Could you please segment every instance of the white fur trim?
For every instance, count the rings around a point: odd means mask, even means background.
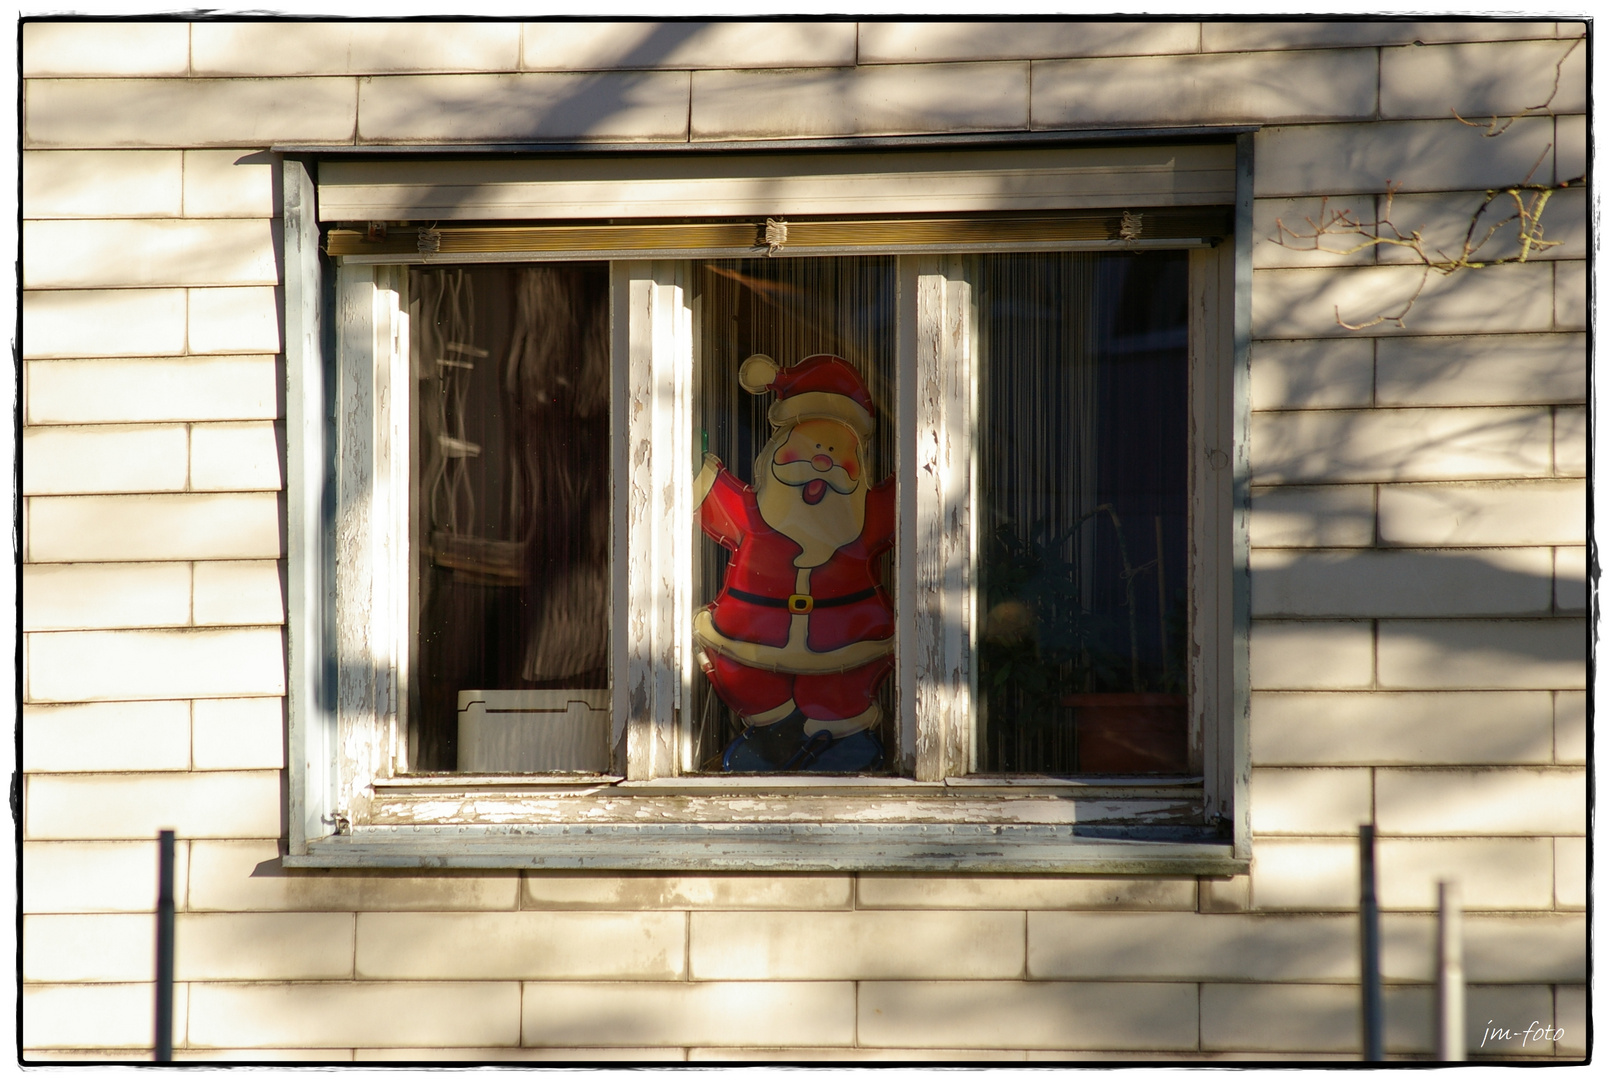
[[[831,720],[806,719],[803,730],[807,738],[821,731],[828,731],[835,740],[857,732],[875,727],[881,717],[880,706],[874,701],[867,710],[855,717]]]
[[[765,392],[776,377],[780,369],[778,364],[770,357],[764,354],[753,354],[742,363],[739,370],[738,377],[741,386],[750,393],[757,395]]]
[[[848,396],[821,391],[796,394],[773,403],[768,414],[772,426],[779,427],[807,419],[829,419],[844,423],[864,439],[871,435],[874,425],[871,414]]]

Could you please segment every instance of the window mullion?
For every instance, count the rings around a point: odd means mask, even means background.
[[[915,466],[906,479],[915,488],[914,587],[915,635],[913,640],[916,739],[915,776],[920,781],[966,773],[971,765],[969,652],[970,500],[971,445],[969,435],[971,390],[968,286],[960,276],[957,258],[919,258],[915,276]]]
[[[691,356],[691,322],[679,263],[631,263],[626,273],[628,294],[629,436],[628,482],[625,492],[628,536],[626,547],[628,611],[624,630],[627,644],[625,694],[616,694],[616,710],[625,709],[627,779],[644,780],[676,773],[676,729],[687,649],[685,645],[690,548],[687,500],[689,473],[687,402]]]

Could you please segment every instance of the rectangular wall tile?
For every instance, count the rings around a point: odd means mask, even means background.
[[[1556,147],[1554,178],[1555,182],[1579,181],[1585,175],[1587,158],[1587,127],[1585,115],[1560,115],[1554,118]]]
[[[1583,261],[1561,260],[1553,264],[1554,278],[1554,329],[1562,331],[1581,330],[1587,328],[1589,312],[1586,265]]]
[[[199,841],[191,845],[193,860],[188,876],[190,909],[200,911],[264,911],[287,910],[340,911],[470,910],[514,910],[518,903],[518,871],[433,870],[401,873],[387,870],[286,870],[280,863],[282,852],[273,839],[230,841]]]
[[[786,910],[841,909],[851,906],[852,876],[845,874],[678,873],[529,871],[524,875],[521,906],[527,908],[559,908],[633,910],[656,909],[779,909]]]
[[[1471,918],[1466,924],[1466,975],[1470,982],[1503,983],[1529,982],[1544,983],[1576,983],[1585,981],[1587,964],[1587,916],[1582,913],[1524,914]]]
[[[1585,476],[1588,461],[1587,440],[1588,426],[1586,409],[1579,407],[1560,407],[1554,409],[1553,455],[1555,476]]]
[[[1023,130],[1029,126],[1028,63],[1020,62],[879,66],[753,73],[726,71],[695,72],[692,81],[692,139],[699,140],[790,138],[987,130]]]
[[[1356,978],[1358,959],[1356,921],[1348,916],[1289,916],[1176,913],[1099,913],[1033,912],[1028,915],[1029,971],[1033,978],[1069,978],[1085,980],[1177,979],[1182,980],[1343,980]]]
[[[30,151],[22,154],[22,212],[26,219],[176,217],[182,212],[182,154],[177,151]]]
[[[1289,22],[1269,20],[1206,22],[1202,24],[1202,48],[1208,50],[1243,50],[1407,44],[1414,42],[1481,41],[1555,37],[1555,24],[1550,22],[1464,21],[1390,21],[1369,19],[1337,20]]]
[[[1557,907],[1568,909],[1586,908],[1588,895],[1587,840],[1583,837],[1557,837],[1552,840],[1554,856],[1553,900]]]
[[[1586,388],[1587,346],[1585,335],[1564,332],[1516,335],[1384,338],[1376,344],[1378,359],[1376,372],[1378,404],[1389,406],[1440,405],[1507,405],[1583,401]]]
[[[1310,487],[1283,487],[1254,489],[1251,494],[1250,541],[1253,548],[1306,547],[1368,547],[1374,543],[1375,521],[1375,488],[1371,485],[1326,485]]]
[[[1587,696],[1584,691],[1556,691],[1554,697],[1554,760],[1559,763],[1584,764],[1586,760],[1588,737]]]
[[[1588,1011],[1586,987],[1559,987],[1555,990],[1555,1022],[1558,1030],[1553,1034],[1560,1036],[1554,1044],[1556,1055],[1584,1057],[1587,1051]]]
[[[183,560],[196,559],[275,559],[282,556],[279,496],[269,493],[31,497],[26,510],[29,558],[36,562]]]
[[[1588,593],[1587,584],[1588,572],[1586,547],[1560,547],[1554,549],[1554,608],[1561,613],[1585,613],[1588,607]]]
[[[1585,539],[1587,491],[1582,480],[1529,480],[1460,484],[1398,484],[1381,486],[1379,497],[1379,526],[1381,543],[1422,546],[1537,545],[1579,543]]]
[[[381,979],[592,979],[659,980],[685,978],[687,970],[687,915],[677,912],[574,912],[408,913],[361,913],[357,925],[357,977]]]
[[[23,494],[46,495],[184,491],[188,475],[189,440],[186,428],[176,425],[99,425],[88,427],[67,426],[24,429]]]
[[[1547,764],[1552,760],[1553,712],[1548,691],[1426,692],[1422,693],[1298,693],[1258,692],[1251,695],[1250,730],[1252,761],[1259,765],[1324,765]]]
[[[34,22],[22,25],[22,75],[30,79],[48,76],[182,76],[189,73],[190,24],[182,22],[113,22]]]
[[[1250,558],[1252,616],[1257,617],[1302,616],[1396,616],[1547,615],[1552,610],[1553,572],[1550,548],[1486,548],[1482,549],[1395,551],[1274,549],[1253,551]]]
[[[183,352],[186,344],[187,290],[179,289],[31,291],[22,296],[23,353],[27,357],[75,357],[170,354]],[[117,334],[106,334],[106,326],[117,326]]]
[[[1380,117],[1389,119],[1440,118],[1452,111],[1470,121],[1521,114],[1546,101],[1549,109],[1560,113],[1581,112],[1586,109],[1586,46],[1567,41],[1536,41],[1399,46],[1380,50]]]
[[[191,568],[186,562],[165,563],[80,564],[36,564],[23,567],[23,629],[27,631],[179,626],[189,625],[191,614]]]
[[[1067,58],[1093,56],[1146,56],[1197,51],[1200,33],[1199,24],[1185,21],[1171,22],[1021,22],[1004,20],[993,22],[860,22],[858,61],[863,64],[927,63],[946,61]]]
[[[1192,910],[1195,906],[1195,882],[1191,879],[1140,877],[1066,877],[1060,876],[975,874],[944,876],[930,874],[863,873],[857,876],[856,904],[861,908],[1026,909],[1089,909]]]
[[[276,202],[274,172],[277,162],[270,156],[250,147],[242,149],[188,150],[183,152],[183,199],[185,216],[193,218],[216,218],[239,217],[268,219],[279,217],[280,210]],[[215,23],[198,25],[224,26],[229,24]]]
[[[274,356],[161,358],[157,359],[50,360],[28,361],[24,378],[26,422],[32,425],[85,424],[136,422],[274,419],[280,415],[278,365]]]
[[[46,913],[99,912],[137,912],[150,919],[156,909],[158,846],[155,835],[135,841],[99,841],[77,842],[28,841],[23,844],[21,911]],[[187,881],[191,843],[181,839],[175,846],[175,883]],[[177,901],[183,907],[184,899],[181,894]]]
[[[1294,412],[1253,414],[1250,431],[1253,478],[1258,484],[1318,482],[1407,481],[1544,477],[1550,475],[1550,425],[1547,410],[1540,408],[1473,408]]]
[[[30,82],[24,113],[25,146],[46,148],[185,147],[268,145],[275,143],[340,143],[353,141],[357,87],[353,78],[307,78],[291,80],[239,79],[108,79],[37,79]]]
[[[1339,621],[1335,622],[1258,620],[1252,624],[1250,639],[1250,675],[1252,687],[1258,689],[1359,689],[1369,687],[1373,681],[1373,630],[1369,621]]]
[[[523,69],[542,71],[569,71],[660,68],[688,69],[783,68],[853,65],[856,61],[856,24],[849,22],[709,22],[687,21],[652,23],[542,21],[523,23]]]
[[[1337,835],[1356,836],[1358,826],[1371,820],[1372,770],[1365,768],[1254,768],[1251,777],[1251,821],[1254,834]]]
[[[518,64],[520,28],[515,22],[333,22],[198,22],[192,26],[192,72],[199,76],[289,76],[363,74],[392,72],[513,70]]]
[[[286,732],[284,699],[270,697],[233,699],[196,699],[192,706],[192,750],[193,768],[201,770],[279,769],[284,767]]]
[[[1584,687],[1586,671],[1586,626],[1577,619],[1544,619],[1538,620],[1382,620],[1379,627],[1379,680],[1384,689],[1560,689]]]
[[[274,836],[281,832],[281,781],[276,771],[172,774],[51,774],[29,776],[27,784],[25,835],[30,839],[140,839],[156,836],[160,829],[173,828],[183,838],[252,837]]]
[[[1473,272],[1444,276],[1410,266],[1270,269],[1254,271],[1253,336],[1260,338],[1310,338],[1413,334],[1460,334],[1541,332],[1555,329],[1553,263],[1498,264]]]
[[[276,284],[279,274],[275,228],[270,220],[51,220],[24,223],[24,288],[85,288]]]
[[[1364,408],[1373,404],[1375,342],[1361,336],[1334,340],[1257,341],[1250,348],[1251,402],[1254,410],[1304,408]]]
[[[225,629],[97,631],[69,631],[34,634],[30,640],[27,672],[29,698],[36,702],[151,699],[178,697],[224,697],[285,694],[285,666],[282,635],[278,628]]]
[[[1380,246],[1370,242],[1377,219],[1379,197],[1372,193],[1365,194],[1254,200],[1252,254],[1254,268],[1371,265],[1382,260]]]
[[[154,1004],[154,982],[122,984],[47,984],[26,986],[21,989],[21,1046],[25,1048],[78,1048],[121,1047],[140,1048],[142,1060],[150,1061]],[[177,985],[174,994],[174,1030],[184,1031],[187,1024],[188,987]]]
[[[273,422],[258,421],[193,425],[191,429],[190,458],[191,490],[243,491],[248,490],[278,490],[284,488],[283,449],[283,431]]]
[[[195,353],[274,353],[280,349],[279,290],[272,287],[222,287],[189,289],[188,337],[189,351]]]
[[[679,1047],[600,1048],[593,1047],[515,1048],[510,1047],[476,1048],[354,1048],[351,1060],[411,1062],[439,1061],[459,1063],[468,1062],[563,1062],[686,1061],[685,1051]]]
[[[353,977],[354,915],[347,913],[222,913],[180,915],[175,926],[175,978],[185,981],[261,981],[327,979],[347,979]]]
[[[1256,136],[1256,194],[1260,199],[1360,192],[1384,193],[1392,185],[1402,192],[1483,190],[1520,182],[1541,157],[1544,162],[1537,175],[1549,174],[1553,124],[1547,117],[1519,118],[1499,140],[1482,138],[1482,130],[1448,119],[1342,124],[1285,125],[1266,128]]]
[[[685,72],[622,72],[605,75],[534,74],[431,76],[379,76],[359,81],[359,141],[363,143],[683,140],[687,137],[689,75]]]
[[[859,1041],[862,1045],[913,1047],[991,1047],[1152,1050],[1193,1049],[1197,1044],[1197,990],[1194,984],[1153,983],[1005,982],[911,982],[864,982],[859,989]]]
[[[195,563],[194,623],[199,626],[214,625],[266,625],[284,623],[286,610],[281,565],[278,561],[252,560],[248,561],[212,561]]]
[[[193,984],[188,1038],[192,1047],[353,1046],[480,1046],[517,1045],[520,1037],[520,986],[516,983],[434,983],[323,984]]]
[[[1382,839],[1377,841],[1380,904],[1387,909],[1437,909],[1437,882],[1445,878],[1459,881],[1464,909],[1524,910],[1549,908],[1552,903],[1552,839],[1541,837],[1514,838],[1476,837],[1449,839]]]
[[[1582,835],[1586,827],[1586,778],[1583,770],[1568,768],[1513,767],[1478,769],[1381,769],[1376,771],[1375,802],[1379,832],[1384,835]]]
[[[1272,1054],[1299,1051],[1358,1052],[1361,1044],[1360,997],[1358,986],[1290,985],[1207,983],[1201,987],[1201,1048],[1208,1050],[1249,1050]],[[1384,1050],[1399,1052],[1428,1051],[1433,1002],[1428,988],[1386,988],[1384,1004]]]
[[[858,912],[834,913],[743,913],[698,912],[691,915],[691,974],[694,979],[748,979],[1013,978],[1023,974],[1024,916],[1019,912]],[[836,943],[830,950],[820,947],[825,940]]]
[[[22,916],[22,978],[27,982],[149,983],[154,979],[155,919],[149,914],[55,914]]]
[[[68,772],[185,770],[190,766],[190,703],[183,701],[147,701],[25,707],[23,711],[23,767],[26,772]]]
[[[849,1045],[856,1039],[855,984],[847,982],[656,983],[527,983],[522,990],[523,1044],[537,1046],[622,1046],[695,1045],[706,1046]]]
[[[1358,844],[1356,839],[1321,840],[1265,838],[1255,842],[1251,875],[1251,899],[1254,908],[1262,910],[1356,910],[1358,902]]]
[[[1035,61],[1033,75],[1032,119],[1036,128],[1216,123],[1291,123],[1317,119],[1352,120],[1373,116],[1375,109],[1378,60],[1374,50],[1329,50],[1310,52],[1270,52]]]

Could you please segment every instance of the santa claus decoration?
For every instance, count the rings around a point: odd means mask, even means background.
[[[768,416],[774,432],[755,460],[753,488],[736,479],[713,454],[706,454],[695,488],[702,530],[732,553],[720,593],[694,620],[693,630],[701,667],[721,700],[737,713],[745,728],[722,754],[722,769],[731,772],[780,771],[856,772],[880,768],[884,752],[875,732],[881,715],[875,694],[893,667],[894,617],[876,562],[894,544],[895,494],[892,476],[872,485],[865,469],[876,410],[859,373],[841,357],[818,353],[784,369],[764,354],[748,357],[739,370],[739,382],[750,394],[775,393]]]

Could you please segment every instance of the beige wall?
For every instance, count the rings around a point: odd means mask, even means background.
[[[1390,310],[1419,280],[1393,248],[1324,257],[1274,246],[1275,225],[1349,206],[1372,218],[1389,183],[1400,185],[1393,218],[1442,242],[1485,186],[1585,169],[1584,46],[1567,61],[1553,105],[1491,140],[1452,117],[1515,113],[1545,98],[1571,23],[574,25],[30,24],[24,28],[24,1042],[33,1061],[140,1056],[150,1037],[155,830],[179,831],[177,1038],[180,1059],[888,1058],[1343,1055],[1357,1052],[1356,825],[1373,815],[1380,829],[1389,1048],[1429,1052],[1435,879],[1464,882],[1471,1027],[1553,1024],[1565,1034],[1525,1053],[1582,1054],[1585,1034],[1585,203],[1566,192],[1548,208],[1547,236],[1564,242],[1530,263],[1434,279],[1401,328],[1337,326]],[[736,139],[1258,122],[1252,319],[1252,873],[1235,880],[900,876],[282,871],[284,732],[281,300],[271,143]]]

